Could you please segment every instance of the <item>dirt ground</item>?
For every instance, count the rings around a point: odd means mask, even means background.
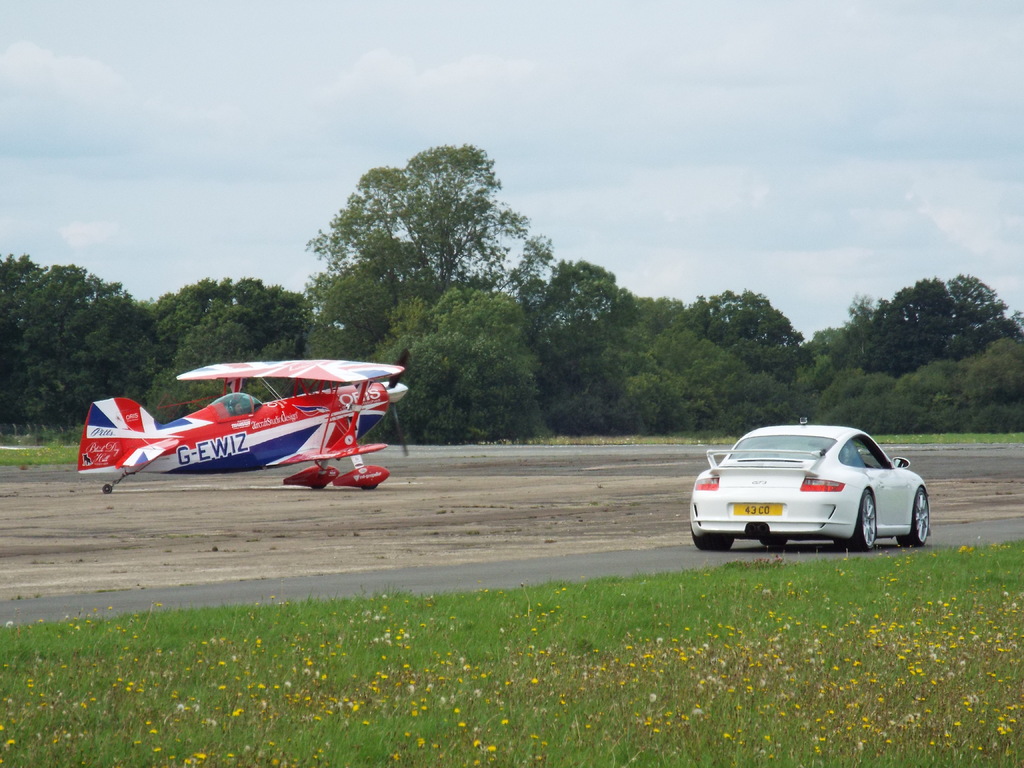
[[[320,491],[281,486],[285,470],[209,477],[140,474],[124,481],[109,495],[101,494],[102,476],[79,476],[72,467],[0,468],[0,561],[3,573],[0,600],[89,592],[308,575],[675,546],[689,542],[687,503],[694,476],[706,466],[705,446],[471,447],[413,447],[407,457],[392,448],[373,459],[391,470],[393,476],[374,492],[331,487]],[[978,446],[886,446],[889,454],[907,456],[929,485],[934,525],[1024,516],[1024,445]]]

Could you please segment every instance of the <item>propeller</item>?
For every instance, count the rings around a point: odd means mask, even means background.
[[[403,349],[395,363],[395,365],[403,368],[404,370],[391,376],[388,381],[388,389],[390,390],[396,386],[400,381],[405,372],[404,369],[407,368],[409,357],[409,349]]]
[[[395,374],[388,379],[387,388],[391,411],[393,412],[396,430],[403,449],[403,455],[408,455],[408,446],[401,425],[397,408],[397,402],[408,392],[408,387],[400,382],[405,370]],[[409,350],[404,348],[395,364],[405,369],[409,359]]]

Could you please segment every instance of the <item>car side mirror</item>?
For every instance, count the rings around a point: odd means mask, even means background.
[[[894,457],[893,462],[894,467],[899,468],[906,468],[910,466],[911,462],[907,459],[903,457]]]

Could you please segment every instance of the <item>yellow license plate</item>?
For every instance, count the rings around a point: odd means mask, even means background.
[[[733,505],[733,514],[743,516],[781,516],[783,513],[783,504],[756,504],[758,503],[742,504],[738,503]]]

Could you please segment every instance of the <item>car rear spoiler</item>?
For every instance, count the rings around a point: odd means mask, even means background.
[[[725,460],[734,459],[738,463],[752,463],[759,462],[782,463],[789,465],[811,461],[812,465],[821,459],[825,454],[825,450],[811,450],[759,449],[729,449],[725,450],[707,450],[707,457],[710,467],[717,470]]]

